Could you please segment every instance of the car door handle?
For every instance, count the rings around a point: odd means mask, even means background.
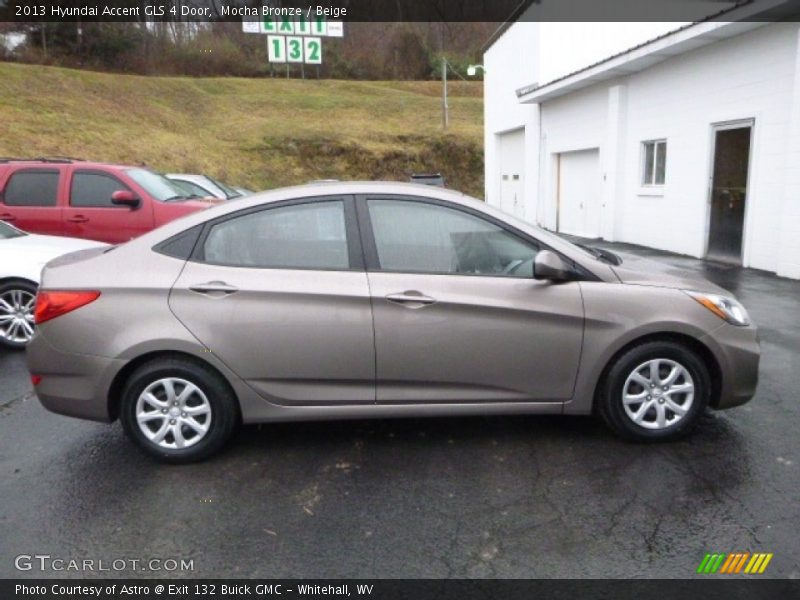
[[[409,308],[419,308],[423,306],[430,305],[436,302],[434,298],[424,295],[417,291],[412,290],[400,293],[396,293],[385,296],[386,300],[390,302],[402,305]]]
[[[13,221],[17,219],[14,215],[7,213],[3,213],[5,214],[0,215],[0,220],[7,221]]]
[[[218,294],[227,295],[232,294],[238,291],[237,287],[229,285],[224,282],[218,281],[212,281],[205,283],[197,284],[189,286],[189,290],[203,294]]]
[[[89,220],[90,219],[82,215],[76,215],[65,220],[69,221],[67,222],[77,223],[81,223],[88,222]]]

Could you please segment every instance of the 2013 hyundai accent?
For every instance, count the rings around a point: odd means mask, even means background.
[[[745,309],[728,293],[705,280],[686,278],[678,271],[579,246],[455,192],[415,184],[326,182],[268,192],[192,214],[113,249],[90,249],[56,259],[45,267],[35,309],[36,332],[26,351],[33,383],[43,406],[57,413],[107,422],[120,418],[128,435],[145,451],[172,463],[203,459],[221,448],[239,423],[323,419],[517,413],[599,414],[618,435],[637,440],[670,440],[688,432],[705,408],[722,409],[746,403],[756,391],[759,359],[757,332]]]

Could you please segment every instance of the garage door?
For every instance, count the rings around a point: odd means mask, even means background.
[[[600,184],[599,153],[598,149],[559,153],[558,180],[558,230],[565,233],[586,237],[600,237]]]
[[[524,217],[524,176],[525,154],[525,141],[524,128],[499,135],[500,157],[500,207],[503,211],[520,217]]]

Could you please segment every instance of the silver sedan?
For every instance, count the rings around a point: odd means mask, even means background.
[[[756,330],[744,308],[728,293],[705,280],[691,279],[662,265],[625,259],[611,253],[578,246],[461,194],[428,186],[394,183],[322,183],[268,192],[192,214],[109,251],[98,249],[60,258],[46,265],[35,311],[37,332],[28,348],[28,363],[39,399],[50,411],[107,422],[120,418],[128,434],[144,451],[173,463],[201,459],[220,449],[239,423],[342,418],[502,414],[599,414],[618,435],[637,440],[671,440],[689,431],[705,408],[722,409],[742,404],[754,396],[760,355]]]

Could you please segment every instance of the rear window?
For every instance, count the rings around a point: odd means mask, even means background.
[[[59,178],[59,170],[26,170],[15,172],[8,181],[3,196],[4,204],[11,206],[39,206],[46,207],[57,205],[57,193]]]

